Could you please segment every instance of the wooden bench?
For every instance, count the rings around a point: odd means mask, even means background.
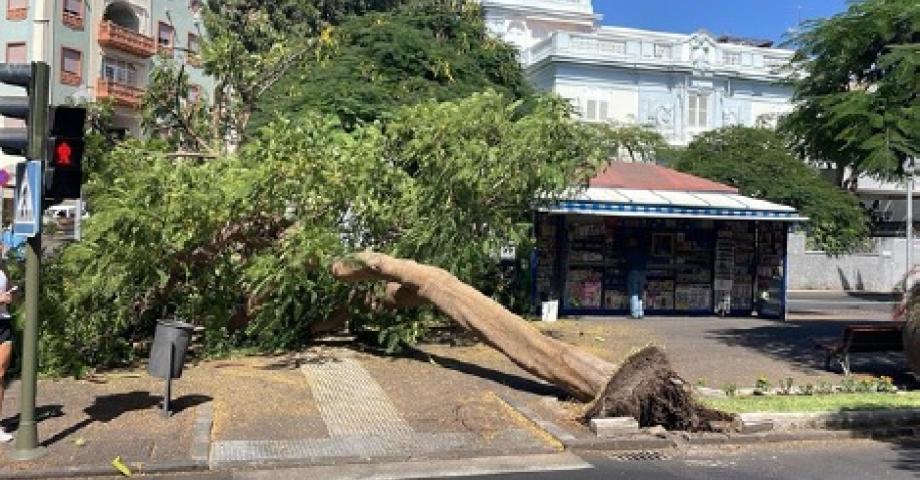
[[[869,324],[853,325],[845,327],[842,340],[829,343],[819,343],[816,347],[826,352],[825,368],[830,370],[832,358],[840,363],[845,375],[850,375],[850,353],[896,352],[903,351],[903,322],[881,322],[877,324]]]

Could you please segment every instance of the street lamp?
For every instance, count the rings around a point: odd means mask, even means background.
[[[912,286],[913,252],[912,244],[913,240],[913,212],[912,203],[914,174],[917,168],[916,159],[912,157],[908,157],[903,163],[902,166],[907,178],[907,204],[906,227],[906,274],[904,283],[905,295],[908,294]]]

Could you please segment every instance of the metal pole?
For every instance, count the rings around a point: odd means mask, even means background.
[[[906,265],[905,288],[905,293],[909,292],[912,287],[912,272],[914,264],[913,261],[913,211],[912,207],[913,187],[913,171],[909,170],[907,178],[907,206],[906,229]]]
[[[25,305],[26,318],[23,329],[20,409],[20,421],[16,436],[15,449],[10,455],[13,460],[31,460],[43,455],[44,449],[38,447],[37,425],[35,418],[38,360],[37,355],[40,288],[41,232],[42,199],[44,195],[39,195],[39,205],[33,207],[34,215],[39,216],[39,228],[34,237],[28,239],[26,252]],[[29,144],[28,158],[34,160],[44,160],[47,148],[45,140],[47,130],[47,120],[50,72],[47,63],[32,62],[33,89],[30,93]]]
[[[172,391],[172,378],[175,359],[175,345],[172,340],[170,340],[169,353],[169,368],[166,379],[164,399],[163,400],[163,409],[162,411],[163,417],[167,418],[171,416],[170,407],[170,403]]]
[[[77,241],[81,240],[82,236],[82,222],[83,202],[82,198],[76,200],[75,204],[75,208],[76,214],[74,220],[74,225],[73,240]]]

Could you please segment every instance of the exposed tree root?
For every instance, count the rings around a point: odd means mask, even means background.
[[[641,427],[661,425],[669,429],[682,430],[708,430],[708,420],[731,420],[729,415],[703,407],[693,400],[691,387],[678,375],[672,369],[663,351],[657,347],[646,347],[628,358],[610,380],[602,393],[587,410],[585,418],[612,417],[627,416],[637,418]]]

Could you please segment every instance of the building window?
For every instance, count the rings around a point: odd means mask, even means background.
[[[82,53],[78,50],[65,47],[62,48],[61,63],[61,83],[66,85],[75,86],[79,86],[82,81]]]
[[[22,42],[18,42],[14,43],[7,43],[6,47],[5,58],[5,63],[18,63],[16,64],[28,63],[26,43]]]
[[[171,54],[174,43],[174,28],[171,26],[163,22],[159,22],[158,33],[158,46],[161,52]]]
[[[734,66],[741,65],[741,54],[737,52],[724,52],[723,55],[723,64],[728,65]]]
[[[654,56],[657,58],[671,58],[672,54],[672,49],[670,45],[658,44],[654,44]]]
[[[689,126],[692,128],[704,128],[708,127],[708,101],[709,95],[698,93],[691,93],[688,100],[689,120]]]
[[[200,49],[199,40],[198,36],[192,33],[188,33],[188,41],[186,57],[189,64],[196,66],[200,65]]]
[[[63,4],[62,21],[64,25],[73,29],[83,29],[83,0],[64,0]]]
[[[190,85],[188,93],[188,101],[191,103],[198,103],[201,99],[201,87],[197,85]]]
[[[23,20],[27,18],[28,14],[28,8],[29,0],[8,0],[7,7],[6,18],[9,20]]]
[[[592,99],[587,99],[580,110],[581,118],[586,121],[593,122],[603,122],[609,120],[609,102],[604,100]]]
[[[137,86],[137,66],[130,62],[108,57],[103,57],[103,74],[106,80],[120,84],[130,86]]]

